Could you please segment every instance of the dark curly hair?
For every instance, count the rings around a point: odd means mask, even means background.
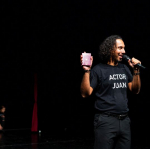
[[[101,43],[101,45],[99,47],[98,56],[99,54],[100,62],[105,63],[106,63],[110,60],[111,52],[112,51],[114,50],[114,46],[116,45],[116,39],[121,39],[122,41],[122,37],[121,37],[118,35],[112,35],[108,37]]]

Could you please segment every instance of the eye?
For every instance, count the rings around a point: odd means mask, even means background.
[[[120,47],[117,48],[121,50],[125,47],[120,46]]]

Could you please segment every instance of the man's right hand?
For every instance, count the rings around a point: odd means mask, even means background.
[[[81,53],[80,57],[80,61],[81,65],[84,70],[90,70],[92,66],[93,60],[93,56],[91,56],[91,65],[89,66],[82,65],[83,57]],[[86,53],[85,51],[84,53]]]

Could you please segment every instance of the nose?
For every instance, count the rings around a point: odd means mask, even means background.
[[[125,53],[125,48],[122,48],[122,53]]]

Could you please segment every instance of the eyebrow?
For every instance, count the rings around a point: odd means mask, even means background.
[[[125,48],[125,46],[118,46],[118,48]]]

